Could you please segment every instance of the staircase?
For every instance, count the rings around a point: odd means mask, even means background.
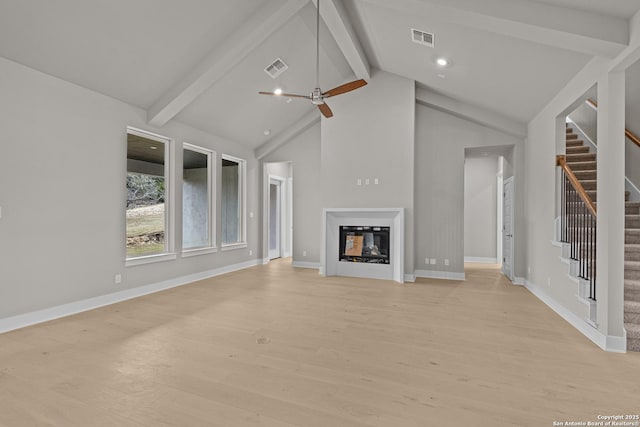
[[[624,323],[627,334],[627,351],[640,351],[640,202],[630,202],[628,190],[625,194],[625,261],[624,284]],[[584,145],[583,141],[578,139],[578,135],[567,125],[566,134],[566,162],[593,201],[597,203],[597,169],[596,154],[591,152],[589,146]]]

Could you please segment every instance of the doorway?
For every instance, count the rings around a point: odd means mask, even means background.
[[[269,179],[268,224],[268,240],[269,244],[268,249],[268,255],[270,260],[276,259],[282,257],[282,233],[283,201],[282,192],[283,186],[283,180],[271,176]]]
[[[513,281],[513,257],[514,251],[513,238],[514,228],[513,224],[514,182],[514,177],[505,178],[503,185],[503,206],[502,249],[503,254],[502,265],[502,270],[503,274]]]

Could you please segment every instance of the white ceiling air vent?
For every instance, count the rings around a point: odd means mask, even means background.
[[[420,30],[415,29],[411,29],[412,41],[419,44],[425,45],[429,47],[434,47],[434,34],[430,33]]]
[[[275,79],[278,76],[288,69],[288,66],[279,58],[278,58],[263,70],[271,77]]]

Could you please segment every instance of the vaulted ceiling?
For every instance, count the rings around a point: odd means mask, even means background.
[[[159,128],[173,118],[255,149],[319,112],[305,100],[260,96],[256,92],[281,87],[287,92],[308,94],[315,85],[315,0],[109,0],[0,0],[0,56],[147,110],[148,121]],[[391,0],[321,0],[320,75],[323,90],[356,78],[368,78],[376,68],[415,80],[425,103],[444,99],[482,111],[523,126],[594,56],[614,57],[628,45],[631,18],[640,8],[640,0]],[[435,34],[435,46],[431,48],[411,42],[412,27]],[[263,69],[279,57],[290,67],[274,80]],[[451,62],[446,68],[437,67],[435,59],[444,56]]]

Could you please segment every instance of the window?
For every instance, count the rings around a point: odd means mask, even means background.
[[[127,191],[126,214],[126,255],[128,259],[144,258],[168,253],[170,249],[169,216],[169,170],[168,163],[171,141],[170,139],[135,129],[129,128],[127,132],[127,170],[126,185]]]
[[[198,249],[211,248],[215,245],[213,221],[212,169],[212,158],[214,153],[212,151],[185,143],[183,147],[183,216],[183,222],[182,245],[183,251],[193,251]]]
[[[246,246],[245,239],[244,203],[245,173],[245,160],[223,155],[221,165],[221,199],[222,245],[230,247],[242,246]]]

